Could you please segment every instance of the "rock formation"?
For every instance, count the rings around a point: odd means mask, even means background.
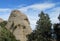
[[[30,34],[32,31],[32,29],[31,29],[29,21],[26,15],[22,13],[18,10],[13,10],[11,13],[10,18],[9,16],[8,22],[6,26],[6,28],[12,32],[15,36],[17,40],[24,41],[26,41],[27,40],[26,35]]]
[[[4,21],[4,20],[0,18],[0,23]]]

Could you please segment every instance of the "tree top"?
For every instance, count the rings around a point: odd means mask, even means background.
[[[58,18],[60,22],[60,13],[58,17]]]

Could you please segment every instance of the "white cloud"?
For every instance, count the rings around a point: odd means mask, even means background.
[[[7,8],[0,8],[0,12],[4,12],[11,11],[11,9]]]
[[[5,19],[3,20],[8,20],[8,18],[12,9],[8,8],[0,8],[0,18]]]
[[[30,23],[32,30],[34,30],[36,25],[36,23],[38,19],[38,17],[37,16],[33,16],[29,15],[31,16],[28,15],[28,16]]]
[[[45,3],[41,4],[35,4],[30,6],[30,8],[37,9],[43,10],[48,9],[54,7],[55,4],[49,3]]]
[[[59,22],[58,17],[60,13],[60,7],[58,7],[51,9],[51,11],[49,13],[51,19],[53,24],[56,23],[58,23]]]
[[[49,9],[55,6],[55,4],[53,3],[41,3],[39,4],[35,4],[24,7],[23,7],[18,10],[25,11],[25,12],[30,8],[37,10],[44,10]]]

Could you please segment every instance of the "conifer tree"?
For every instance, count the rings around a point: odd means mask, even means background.
[[[49,32],[50,34],[51,25],[52,25],[48,14],[46,14],[42,11],[39,15],[39,20],[37,22],[36,29],[29,35],[28,36],[28,41],[50,41],[50,36]]]

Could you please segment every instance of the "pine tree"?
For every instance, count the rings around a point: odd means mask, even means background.
[[[49,31],[50,33],[51,25],[52,25],[48,14],[44,14],[43,10],[40,15],[39,13],[39,20],[37,22],[36,29],[29,35],[28,36],[28,41],[50,41],[50,36]]]
[[[55,37],[53,39],[57,40],[55,41],[60,41],[60,13],[58,17],[59,23],[55,23],[54,26]]]

